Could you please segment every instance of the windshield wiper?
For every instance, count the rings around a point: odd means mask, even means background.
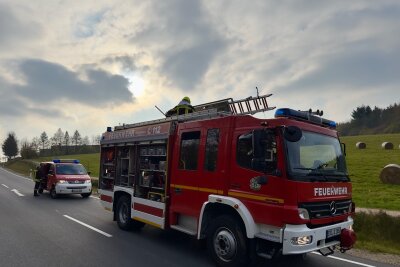
[[[318,178],[310,178],[311,183],[312,182],[319,181],[329,181],[324,173],[324,172],[317,168],[309,168],[301,167],[297,167],[292,169],[307,170],[311,171],[306,175],[309,176],[318,176]]]

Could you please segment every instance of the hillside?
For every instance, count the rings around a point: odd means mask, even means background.
[[[350,122],[340,123],[338,126],[338,130],[342,136],[364,135],[373,134],[379,134],[400,133],[400,104],[395,104],[383,109],[376,107],[375,106],[373,110],[370,106],[364,106],[358,107],[352,112],[351,116],[352,118]]]

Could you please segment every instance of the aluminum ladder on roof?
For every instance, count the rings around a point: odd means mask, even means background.
[[[235,100],[231,99],[228,102],[230,110],[234,115],[242,115],[251,114],[251,115],[255,114],[259,112],[267,111],[275,109],[277,107],[269,107],[266,98],[271,96],[273,94],[268,94],[266,95],[254,97],[251,96],[247,98],[239,100]]]
[[[249,114],[253,115],[259,112],[267,111],[275,109],[277,107],[269,107],[266,98],[271,96],[272,94],[254,97],[251,96],[247,98],[239,100],[234,100],[231,98],[224,99],[194,106],[196,112],[180,115],[174,115],[170,117],[143,122],[136,123],[132,124],[125,124],[118,126],[114,126],[115,130],[120,130],[133,127],[149,125],[156,124],[164,122],[173,121],[183,122],[184,121],[190,121],[203,119],[207,119],[232,115],[244,115]]]
[[[249,114],[253,115],[259,112],[267,111],[275,109],[277,107],[269,107],[266,98],[271,96],[273,94],[264,95],[255,97],[251,96],[247,98],[239,100],[234,100],[231,98],[224,99],[195,106],[195,112],[197,112],[214,109],[218,112],[224,112],[229,113],[235,115],[244,115]]]

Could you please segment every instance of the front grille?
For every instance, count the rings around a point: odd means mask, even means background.
[[[317,219],[338,216],[348,213],[351,204],[351,200],[339,200],[335,201],[323,202],[301,203],[298,208],[303,208],[307,210],[311,219]],[[335,207],[335,211],[333,210],[333,206]]]
[[[67,187],[67,189],[86,189],[86,186],[78,186],[76,187]]]

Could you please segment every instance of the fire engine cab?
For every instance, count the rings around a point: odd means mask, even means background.
[[[104,208],[113,212],[113,218],[123,230],[139,229],[146,224],[163,229],[173,229],[206,241],[210,254],[219,266],[244,266],[257,256],[270,259],[277,255],[301,255],[317,250],[324,255],[332,254],[336,248],[343,252],[351,248],[356,240],[352,229],[355,206],[352,200],[352,188],[346,168],[344,148],[339,141],[335,122],[322,118],[311,111],[302,112],[291,109],[277,109],[273,119],[262,119],[251,116],[255,113],[275,109],[269,106],[266,99],[271,95],[264,95],[240,100],[226,99],[196,106],[193,113],[174,116],[163,119],[108,128],[102,137],[101,146],[99,187],[100,199]]]

